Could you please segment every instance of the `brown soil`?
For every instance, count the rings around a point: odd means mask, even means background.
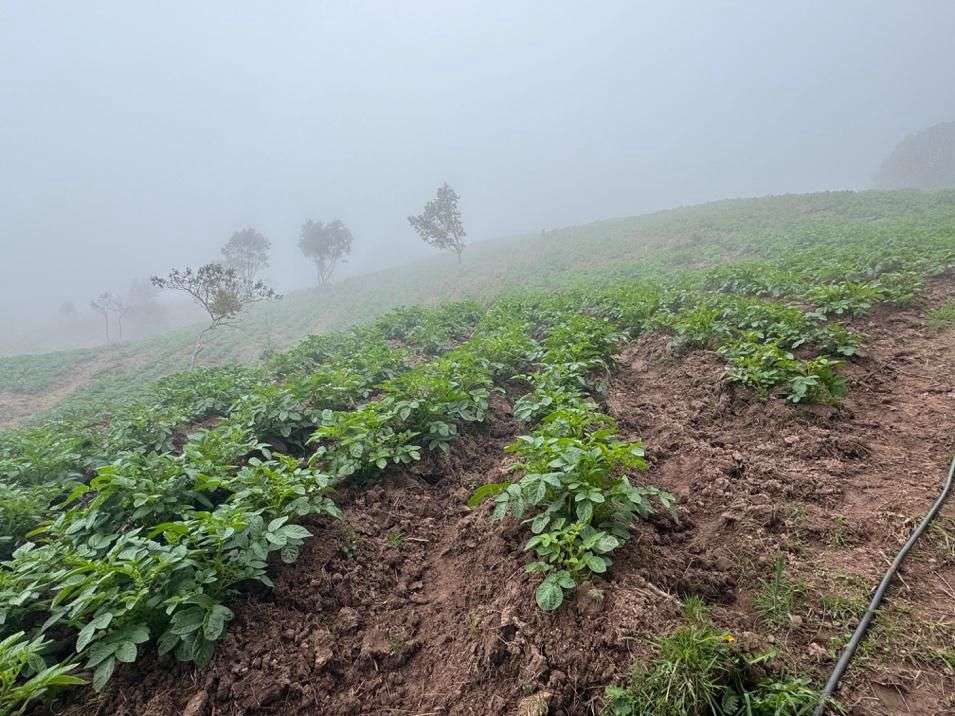
[[[619,550],[609,578],[579,589],[575,602],[548,616],[534,605],[535,580],[523,573],[525,532],[519,525],[491,523],[488,510],[469,511],[463,504],[473,487],[500,477],[507,464],[502,448],[518,431],[505,400],[496,404],[489,425],[458,440],[448,461],[425,464],[340,496],[347,517],[343,523],[319,522],[298,563],[279,571],[274,592],[244,596],[228,634],[205,672],[169,661],[148,660],[115,676],[108,693],[71,706],[72,713],[133,714],[534,714],[582,714],[599,708],[604,686],[623,677],[634,660],[652,654],[651,639],[680,624],[677,599],[694,593],[715,604],[714,619],[749,646],[779,649],[779,664],[821,680],[831,667],[836,646],[829,641],[851,631],[853,620],[835,614],[836,595],[862,603],[908,532],[934,499],[955,445],[955,331],[933,334],[924,329],[923,311],[955,293],[955,283],[934,283],[922,304],[903,310],[882,310],[856,326],[870,337],[865,353],[846,367],[851,392],[839,407],[792,407],[780,401],[760,402],[724,383],[719,358],[706,352],[671,358],[661,336],[647,336],[625,351],[607,402],[626,436],[645,440],[652,466],[645,479],[680,496],[681,522],[659,519],[638,529],[632,542]],[[955,714],[953,675],[938,651],[955,647],[955,504],[949,504],[937,529],[912,553],[867,645],[850,667],[841,696],[850,714]],[[759,616],[754,602],[777,554],[785,560],[787,579],[801,583],[799,596],[781,624],[769,624]]]

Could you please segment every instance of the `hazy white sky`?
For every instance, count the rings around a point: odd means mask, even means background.
[[[955,117],[955,4],[949,0],[792,0],[788,2],[491,2],[252,2],[216,0],[172,2],[0,0],[0,316],[18,316],[30,302],[49,306],[71,297],[81,306],[99,290],[125,288],[131,278],[213,258],[233,230],[253,224],[274,242],[273,280],[283,290],[312,282],[312,271],[296,251],[298,228],[305,219],[343,218],[357,236],[352,271],[425,251],[404,220],[446,179],[462,194],[465,223],[473,240],[722,197],[864,186],[881,159],[904,133]]]

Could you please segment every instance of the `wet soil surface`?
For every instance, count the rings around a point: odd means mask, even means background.
[[[936,280],[919,303],[906,309],[883,308],[854,325],[869,338],[863,353],[844,368],[850,391],[840,406],[793,407],[780,401],[761,402],[723,381],[723,365],[714,353],[670,356],[663,336],[646,336],[623,352],[606,404],[626,437],[645,441],[651,466],[644,479],[679,496],[680,521],[660,518],[637,528],[633,540],[618,551],[607,578],[578,588],[576,600],[554,614],[543,614],[534,603],[535,579],[523,573],[525,532],[519,524],[492,522],[487,508],[470,511],[463,505],[475,486],[500,479],[508,466],[503,447],[521,432],[505,399],[495,402],[490,423],[455,442],[450,456],[339,495],[347,519],[310,525],[314,534],[297,564],[278,570],[274,592],[247,595],[235,606],[236,620],[205,671],[150,657],[115,676],[106,694],[67,707],[73,713],[212,716],[231,714],[538,714],[581,714],[600,709],[604,686],[625,676],[633,661],[651,655],[653,638],[680,624],[679,599],[698,594],[714,605],[714,620],[754,649],[777,649],[779,665],[821,681],[888,562],[935,497],[955,446],[955,331],[931,332],[924,325],[924,311],[955,294],[955,280]],[[840,695],[849,714],[955,714],[952,663],[955,633],[955,500],[906,564],[864,649],[851,666]],[[793,597],[786,610],[769,616],[758,608],[778,560]]]

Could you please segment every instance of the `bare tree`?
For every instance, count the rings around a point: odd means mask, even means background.
[[[314,223],[310,218],[302,227],[298,244],[300,249],[305,256],[311,258],[315,263],[318,281],[321,286],[325,286],[329,284],[339,262],[344,260],[351,251],[353,238],[351,232],[343,222],[337,219],[326,224],[320,221]]]
[[[227,266],[235,269],[241,280],[250,285],[254,284],[258,278],[261,271],[269,265],[269,252],[271,245],[268,239],[252,227],[248,227],[234,233],[221,250]]]
[[[118,340],[123,341],[123,321],[130,312],[132,308],[132,304],[118,296],[114,295],[109,295],[109,309],[115,314],[118,331]]]
[[[152,284],[148,279],[136,279],[132,281],[127,292],[127,301],[130,307],[129,314],[132,321],[139,325],[153,330],[164,325],[165,321],[164,309],[157,300],[159,289]]]
[[[110,326],[109,315],[112,309],[113,303],[113,296],[107,291],[98,296],[90,302],[90,307],[96,312],[103,316],[105,322],[106,340],[107,347],[110,343]]]
[[[64,300],[61,304],[58,310],[60,317],[66,320],[71,321],[75,320],[77,316],[77,310],[75,305],[72,300]]]
[[[194,270],[188,267],[182,270],[172,269],[166,277],[152,276],[151,283],[159,289],[167,289],[185,292],[207,312],[211,323],[197,335],[189,367],[194,367],[201,348],[203,339],[207,333],[222,325],[229,325],[231,321],[245,306],[261,301],[280,298],[273,290],[260,281],[248,284],[239,275],[235,269],[218,263],[209,263]]]
[[[408,221],[423,241],[440,249],[451,249],[456,253],[459,265],[461,261],[461,255],[465,247],[464,239],[466,235],[458,206],[459,195],[445,182],[437,191],[433,199],[429,200],[421,214],[408,217]]]

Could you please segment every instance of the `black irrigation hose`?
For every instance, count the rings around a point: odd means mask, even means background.
[[[938,513],[952,488],[955,471],[955,458],[953,458],[946,480],[938,497],[925,516],[898,553],[888,570],[884,575],[866,611],[834,668],[821,694],[813,716],[822,716],[841,678],[872,621],[887,589],[894,578],[904,558]]]

